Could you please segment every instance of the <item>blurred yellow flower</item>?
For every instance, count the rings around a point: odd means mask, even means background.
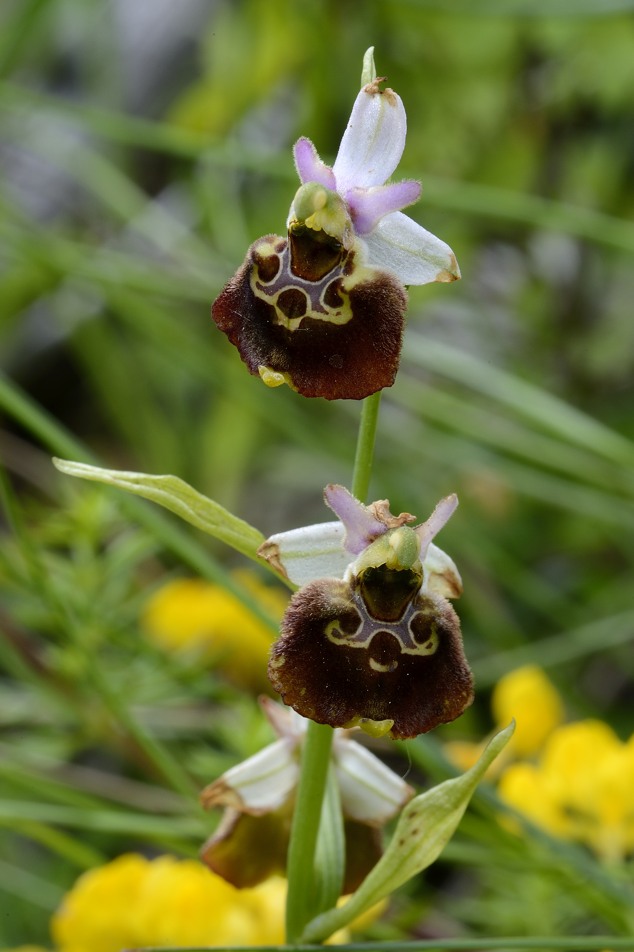
[[[222,587],[200,579],[178,579],[166,583],[146,603],[141,622],[148,638],[166,651],[197,653],[202,661],[217,668],[238,686],[254,690],[271,690],[266,673],[269,651],[275,635],[256,615],[241,603],[239,599]],[[280,621],[288,600],[284,592],[262,583],[254,573],[245,570],[234,573],[234,578],[274,620]]]
[[[526,665],[512,671],[501,678],[493,692],[491,705],[495,723],[501,727],[505,726],[514,718],[516,722],[516,729],[507,748],[517,756],[529,756],[540,751],[546,739],[551,733],[564,720],[564,711],[562,702],[556,689],[541,668],[536,665]]]
[[[536,765],[521,763],[509,766],[500,780],[498,791],[503,799],[545,829],[560,837],[585,844],[604,860],[610,862],[620,861],[634,850],[634,735],[626,742],[622,742],[607,724],[596,720],[587,720],[558,727],[547,740],[541,757]]]
[[[511,759],[537,754],[542,749],[546,739],[564,719],[564,707],[557,690],[540,667],[536,665],[526,665],[514,670],[503,676],[494,688],[491,701],[492,712],[497,729],[505,727],[515,718],[516,729],[501,757],[497,758],[489,772],[489,776],[497,776]],[[479,759],[486,742],[453,741],[445,745],[446,753],[453,762],[463,770],[469,769]]]
[[[463,740],[445,742],[444,749],[446,754],[450,761],[463,772],[469,770],[478,760],[486,745],[486,741],[480,742],[475,742]],[[499,774],[499,768],[496,761],[501,758],[497,758],[487,773],[489,777]],[[500,756],[504,757],[504,750]]]
[[[255,888],[237,890],[196,861],[163,856],[150,860],[135,854],[126,854],[105,865],[83,874],[65,898],[52,920],[51,927],[53,938],[60,952],[119,952],[123,948],[159,945],[275,944],[283,942],[286,881],[275,877]]]
[[[58,952],[120,952],[125,948],[176,945],[182,946],[283,944],[285,925],[286,879],[274,876],[255,888],[236,889],[196,860],[183,860],[167,855],[150,860],[136,854],[126,854],[81,875],[51,919],[51,933]],[[383,912],[387,903],[383,901],[358,918],[351,928],[361,929]],[[342,930],[331,937],[330,942],[346,942],[350,932]],[[45,952],[30,947],[12,952]]]

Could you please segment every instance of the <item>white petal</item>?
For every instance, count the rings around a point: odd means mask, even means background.
[[[462,594],[462,582],[460,574],[452,558],[433,543],[430,543],[423,565],[423,591],[429,592],[440,595],[446,598],[456,598]]]
[[[268,746],[253,756],[224,773],[221,777],[202,792],[201,799],[206,809],[215,806],[227,806],[246,813],[257,815],[269,812],[280,808],[288,798],[297,784],[299,773],[299,766],[293,754],[295,745],[284,738]]]
[[[352,740],[335,738],[333,749],[333,756],[341,794],[344,815],[352,819],[372,825],[380,826],[386,822],[412,797],[414,790],[401,778],[365,748]]]
[[[347,128],[344,133],[333,168],[339,193],[343,196],[351,188],[381,185],[390,177],[398,165],[404,149],[406,134],[406,114],[400,97],[390,89],[380,90],[376,82],[363,87],[355,101]]]
[[[342,578],[351,559],[344,549],[345,527],[338,521],[304,527],[273,535],[258,549],[258,554],[265,559],[295,584],[301,587],[317,579],[328,577]]]
[[[448,245],[401,212],[395,212],[382,218],[377,224],[373,232],[362,237],[368,249],[368,264],[394,274],[406,285],[421,285],[433,282],[449,282],[460,278],[460,271],[453,252]]]

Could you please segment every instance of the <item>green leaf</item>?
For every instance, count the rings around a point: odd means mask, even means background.
[[[180,478],[170,475],[153,475],[105,469],[77,462],[56,459],[52,460],[57,469],[65,474],[114,486],[154,502],[169,510],[197,528],[211,535],[252,559],[257,559],[257,550],[264,541],[264,536],[256,529],[234,515],[212,500],[199,493]]]
[[[337,930],[348,925],[351,921],[433,863],[438,857],[458,826],[477,784],[511,737],[515,726],[513,722],[492,739],[476,764],[461,776],[444,782],[415,798],[403,809],[390,844],[377,864],[345,905],[331,910],[313,919],[305,929],[302,939],[305,943],[321,942]]]

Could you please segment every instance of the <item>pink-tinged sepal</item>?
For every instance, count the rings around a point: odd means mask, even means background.
[[[377,540],[392,530],[406,527],[416,519],[412,514],[405,512],[395,515],[390,512],[389,500],[378,500],[368,505],[361,503],[343,486],[331,484],[324,489],[324,502],[339,518],[339,522],[320,523],[274,534],[259,547],[258,555],[267,560],[275,570],[298,586],[326,577],[343,579],[353,566],[358,569],[357,560]],[[450,598],[460,597],[462,584],[458,570],[451,558],[431,541],[445,524],[457,506],[458,500],[454,494],[441,500],[428,520],[410,532],[400,534],[401,550],[404,536],[414,557],[418,557],[422,563],[422,587],[424,591]]]

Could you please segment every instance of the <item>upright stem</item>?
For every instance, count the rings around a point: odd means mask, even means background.
[[[301,756],[301,770],[293,819],[287,861],[288,890],[286,912],[286,939],[289,944],[299,940],[306,924],[317,913],[313,905],[316,897],[314,860],[333,737],[333,728],[309,720]]]
[[[380,406],[382,391],[378,391],[364,400],[362,407],[357,442],[351,490],[352,494],[361,501],[365,501],[368,493],[372,469],[376,431]]]
[[[305,926],[316,913],[315,864],[314,860],[334,731],[330,726],[310,721],[302,748],[300,777],[292,824],[287,862],[288,890],[286,912],[287,943],[298,942]],[[356,498],[365,501],[368,492],[371,474],[375,439],[381,396],[379,392],[365,399],[362,405],[352,480],[351,491]]]

